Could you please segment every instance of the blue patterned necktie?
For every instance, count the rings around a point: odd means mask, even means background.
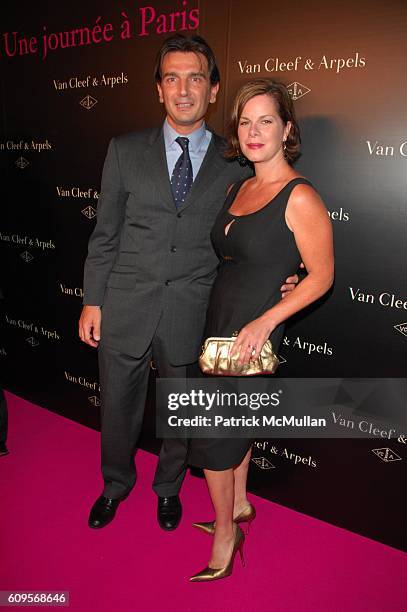
[[[185,137],[177,137],[176,141],[182,149],[182,153],[176,163],[171,178],[171,187],[176,208],[179,208],[183,204],[192,185],[193,181],[193,173],[191,160],[189,154],[189,139]]]

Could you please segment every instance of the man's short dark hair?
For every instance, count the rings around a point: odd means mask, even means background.
[[[197,35],[191,37],[187,37],[181,34],[178,34],[166,39],[158,52],[156,60],[154,73],[156,82],[161,84],[162,76],[161,69],[163,60],[166,54],[170,52],[188,52],[199,53],[205,56],[208,63],[209,75],[211,84],[214,85],[220,81],[220,74],[216,62],[215,56],[212,50],[204,39]]]

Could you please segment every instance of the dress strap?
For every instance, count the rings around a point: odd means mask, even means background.
[[[284,189],[288,187],[290,187],[290,192],[296,185],[301,184],[306,184],[312,187],[313,187],[312,183],[307,179],[303,177],[298,177],[293,179],[287,183]]]
[[[312,183],[307,179],[303,177],[298,177],[289,181],[285,186],[275,198],[275,200],[278,196],[282,196],[282,203],[286,205],[288,204],[288,201],[293,190],[297,185],[302,184],[308,185],[313,188]]]
[[[242,185],[249,177],[247,177],[235,182],[227,195],[225,201],[223,208],[225,208],[229,209],[231,204],[235,198],[237,194],[237,193]]]

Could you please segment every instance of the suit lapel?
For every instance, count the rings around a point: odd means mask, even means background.
[[[146,171],[152,179],[159,192],[164,203],[174,208],[175,207],[168,172],[168,167],[166,158],[165,145],[162,128],[155,133],[153,133],[151,140],[151,145],[146,151],[144,155]]]

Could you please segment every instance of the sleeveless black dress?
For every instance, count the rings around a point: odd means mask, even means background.
[[[233,186],[216,220],[211,233],[212,242],[220,261],[218,272],[212,289],[208,310],[204,337],[217,336],[229,337],[248,323],[257,318],[281,300],[281,287],[287,277],[295,273],[302,261],[294,238],[285,221],[285,213],[288,200],[293,188],[299,184],[311,184],[307,179],[295,178],[288,182],[274,198],[263,207],[255,212],[238,216],[231,214],[229,210],[241,186],[247,179],[240,181]],[[240,463],[254,440],[243,439],[192,439],[190,443],[188,463],[192,465],[213,470],[225,470]],[[269,336],[274,350],[277,354],[284,331],[284,324],[280,324]],[[226,235],[225,230],[231,222]]]

